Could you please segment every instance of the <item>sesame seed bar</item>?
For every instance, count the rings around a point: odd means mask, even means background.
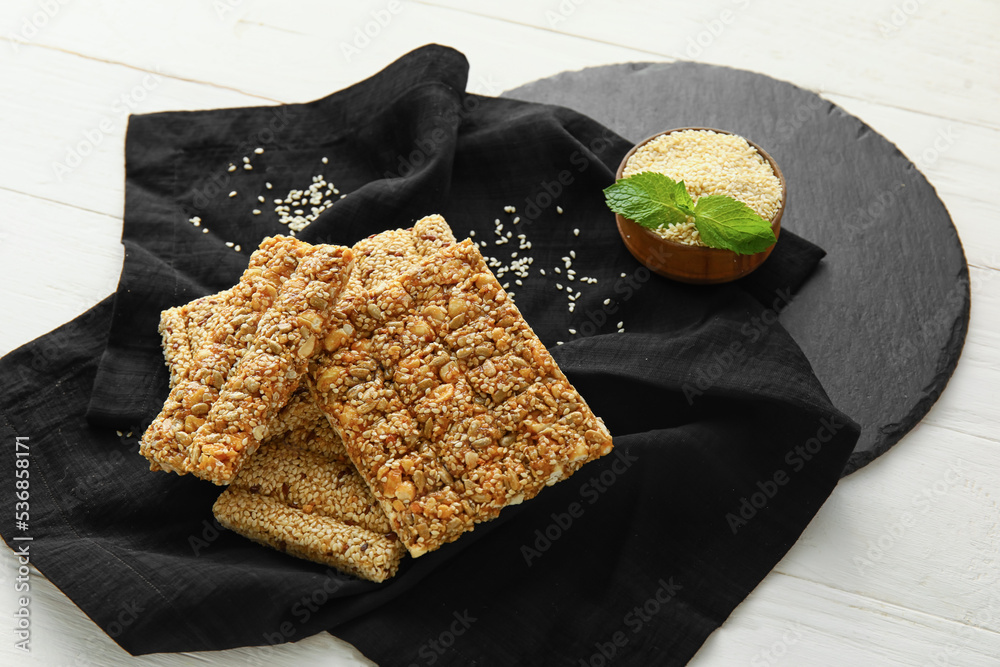
[[[479,522],[495,518],[503,507],[531,498],[543,488],[569,476],[584,463],[612,451],[611,435],[567,380],[489,270],[476,246],[468,239],[428,255],[405,272],[372,288],[361,319],[370,319],[339,346],[318,359],[308,383],[315,399],[341,435],[348,453],[410,553],[417,557],[459,537]]]
[[[231,370],[243,356],[255,334],[262,315],[272,304],[282,286],[311,246],[293,238],[278,236],[266,238],[251,256],[248,266],[237,285],[230,289],[166,311],[161,316],[160,328],[166,362],[171,372],[171,391],[161,411],[141,438],[140,451],[151,463],[151,470],[163,470],[184,474],[196,470],[196,458],[190,455],[193,434],[202,424]]]
[[[393,532],[385,515],[347,457],[342,442],[304,389],[299,389],[268,426],[272,433],[247,460],[227,489],[217,499],[213,511],[219,522],[227,528],[257,542],[297,557],[332,566],[339,570],[379,583],[394,575],[406,550]]]
[[[395,575],[405,550],[394,532],[381,533],[343,522],[315,511],[309,512],[291,506],[281,499],[257,493],[238,487],[231,487],[219,496],[213,508],[216,518],[223,526],[259,543],[300,558],[333,566],[337,569],[371,581],[381,582]]]
[[[334,307],[353,267],[353,252],[348,248],[329,245],[317,245],[310,248],[278,292],[271,306],[262,315],[250,346],[229,374],[218,397],[195,432],[188,453],[193,473],[222,486],[231,481],[245,457],[252,453],[266,436],[269,423],[290,398],[307,368],[309,359],[322,348],[321,338],[334,316]]]

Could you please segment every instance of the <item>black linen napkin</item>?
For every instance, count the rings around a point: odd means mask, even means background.
[[[596,123],[568,109],[464,94],[467,62],[454,50],[431,46],[413,52],[367,81],[312,104],[137,116],[130,120],[126,148],[125,264],[118,292],[80,318],[0,360],[0,438],[31,437],[33,563],[131,653],[213,649],[296,640],[327,628],[381,664],[654,664],[683,664],[785,553],[833,488],[859,429],[832,406],[799,349],[777,322],[776,313],[813,271],[823,251],[787,231],[763,268],[735,285],[688,287],[649,274],[624,249],[601,193],[630,144]],[[397,578],[378,586],[263,548],[218,527],[210,508],[220,489],[197,479],[150,472],[135,443],[166,397],[167,379],[156,329],[160,310],[233,285],[261,237],[288,231],[278,220],[273,200],[307,188],[320,176],[340,190],[299,236],[307,241],[346,244],[440,211],[460,238],[471,232],[503,266],[531,257],[529,277],[501,274],[526,318],[615,437],[616,451],[438,552],[405,562]],[[15,461],[4,458],[2,495],[13,497]],[[9,546],[16,531],[5,523],[0,529]]]

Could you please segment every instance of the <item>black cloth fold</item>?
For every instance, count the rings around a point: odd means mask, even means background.
[[[135,654],[212,649],[291,641],[328,629],[381,664],[594,664],[612,650],[616,664],[683,664],[790,547],[831,491],[858,435],[858,427],[831,404],[803,355],[776,317],[814,270],[824,251],[787,230],[763,268],[734,284],[705,287],[680,285],[653,275],[628,255],[602,197],[629,142],[571,109],[465,94],[467,62],[454,50],[430,45],[409,54],[369,80],[310,104],[132,116],[126,142],[125,263],[118,291],[86,314],[0,360],[0,438],[31,437],[33,563],[127,650]],[[615,437],[615,452],[436,552],[405,561],[396,579],[375,585],[278,553],[223,530],[212,519],[211,506],[220,489],[197,479],[150,472],[136,442],[168,393],[157,325],[160,310],[233,285],[262,237],[284,232],[272,200],[309,187],[317,175],[339,188],[330,207],[296,235],[308,241],[346,244],[433,213],[443,213],[460,239],[474,231],[484,253],[510,265],[513,253],[533,258],[528,278],[501,274],[522,313]],[[13,502],[15,462],[5,457],[1,494]],[[497,245],[496,219],[511,240]],[[16,532],[5,523],[0,529],[9,546]],[[121,621],[123,607],[140,610]],[[577,274],[570,282],[565,256]]]

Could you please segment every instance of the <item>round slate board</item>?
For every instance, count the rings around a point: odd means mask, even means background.
[[[762,75],[718,66],[681,62],[613,65],[560,74],[503,93],[505,97],[572,107],[636,142],[659,131],[684,126],[706,126],[733,131],[759,144],[777,160],[788,182],[788,204],[781,224],[823,247],[828,253],[816,273],[781,314],[781,321],[806,354],[835,405],[862,424],[862,434],[843,474],[855,471],[890,448],[925,415],[947,383],[960,355],[968,326],[970,302],[968,270],[960,240],[944,206],[927,180],[897,148],[861,121],[810,91]]]

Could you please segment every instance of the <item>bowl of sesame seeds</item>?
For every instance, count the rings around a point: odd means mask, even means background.
[[[658,133],[635,145],[623,158],[616,175],[617,180],[643,172],[659,172],[683,183],[694,201],[704,195],[726,195],[744,203],[770,224],[776,238],[779,234],[782,214],[787,200],[786,182],[778,164],[762,148],[741,136],[722,130],[700,127],[685,127]],[[746,276],[766,260],[775,245],[754,254],[738,254],[730,250],[708,247],[701,239],[692,219],[653,230],[639,225],[620,214],[616,214],[618,230],[626,246],[634,257],[652,271],[678,281],[695,284],[712,284],[728,282]]]

